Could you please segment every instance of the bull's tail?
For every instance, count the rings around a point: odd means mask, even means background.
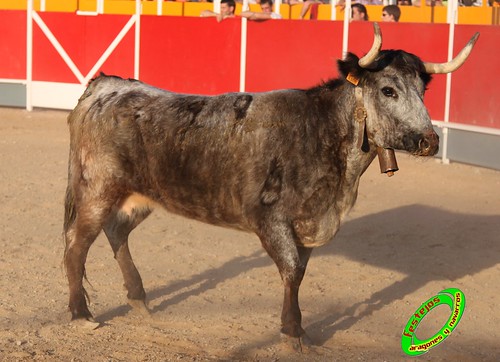
[[[74,201],[74,196],[73,191],[70,184],[71,176],[70,174],[68,177],[68,185],[66,191],[64,209],[64,215],[63,230],[62,234],[65,250],[64,248],[63,265],[64,267],[64,263],[69,245],[71,241],[68,236],[68,233],[71,227],[74,223],[76,218],[76,211]]]
[[[69,184],[66,190],[65,201],[64,219],[63,230],[63,236],[66,246],[68,242],[67,237],[67,233],[69,229],[74,222],[76,218],[76,211],[74,203],[74,197],[73,190]]]

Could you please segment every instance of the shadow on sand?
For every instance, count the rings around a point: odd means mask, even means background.
[[[336,254],[380,268],[393,270],[406,275],[404,279],[395,282],[383,289],[375,292],[367,299],[353,305],[341,313],[325,313],[323,318],[305,328],[311,331],[322,331],[319,335],[312,333],[318,342],[322,343],[331,338],[336,331],[348,329],[358,321],[396,300],[400,300],[432,281],[447,281],[452,282],[465,276],[477,273],[493,266],[500,262],[500,246],[498,242],[498,231],[499,220],[498,216],[488,216],[454,213],[439,209],[420,205],[411,205],[359,218],[346,223],[336,237],[334,242],[319,250],[318,255]]]
[[[380,268],[396,271],[405,274],[405,278],[377,291],[364,301],[354,304],[344,311],[328,310],[315,318],[316,322],[304,327],[317,343],[323,344],[339,331],[348,329],[361,319],[372,314],[385,306],[414,292],[429,282],[442,280],[452,282],[467,275],[474,274],[500,263],[500,247],[498,243],[499,217],[456,213],[421,205],[410,205],[354,219],[343,225],[333,242],[314,251],[311,263],[314,263],[314,256],[343,255],[347,258]],[[153,300],[166,297],[184,289],[188,290],[166,299],[153,308],[153,312],[163,311],[169,306],[214,288],[220,283],[237,276],[251,269],[269,265],[273,263],[264,251],[258,251],[247,257],[238,257],[229,261],[222,266],[148,292],[148,299]],[[98,319],[105,321],[115,316],[127,313],[130,308],[125,306],[108,311]],[[263,347],[275,341],[271,337],[272,341],[263,339],[260,345],[241,347],[246,349]],[[343,286],[339,285],[340,293]]]

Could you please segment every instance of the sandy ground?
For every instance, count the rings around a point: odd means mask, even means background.
[[[445,288],[456,287],[464,291],[467,301],[465,313],[458,327],[448,339],[418,359],[425,361],[494,361],[500,358],[500,235],[500,172],[461,164],[442,165],[436,159],[421,160],[398,153],[400,171],[392,178],[380,175],[376,161],[362,178],[358,202],[333,242],[314,251],[301,291],[304,328],[319,346],[319,354],[297,355],[280,344],[279,324],[282,296],[281,282],[275,266],[263,251],[256,236],[197,223],[158,210],[131,235],[132,253],[143,277],[153,317],[145,319],[127,305],[120,272],[105,237],[101,236],[91,249],[87,264],[92,312],[103,326],[93,331],[79,328],[69,323],[67,283],[61,266],[63,247],[61,236],[68,147],[67,112],[39,110],[30,113],[23,110],[3,108],[0,114],[0,361],[40,360],[45,361],[300,361],[397,361],[409,359],[400,348],[401,335],[406,322],[421,303]],[[441,305],[424,319],[416,334],[422,339],[434,335],[448,317],[450,311]]]

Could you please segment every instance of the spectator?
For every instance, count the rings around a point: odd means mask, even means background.
[[[482,0],[460,0],[459,3],[460,6],[466,6],[481,7],[482,5]]]
[[[355,2],[365,5],[381,5],[383,4],[383,0],[359,0]]]
[[[236,5],[234,0],[221,0],[220,9],[220,14],[214,12],[210,10],[205,10],[201,12],[200,16],[203,17],[216,17],[217,21],[219,22],[225,19],[235,17],[234,13]]]
[[[352,3],[351,9],[352,7],[351,21],[367,21],[370,19],[369,18],[366,7],[363,4],[357,3],[353,4]]]
[[[261,0],[260,2],[261,12],[245,11],[241,13],[241,16],[246,18],[249,20],[255,20],[259,21],[273,19],[281,19],[282,17],[280,14],[273,12],[273,0]]]
[[[442,1],[443,0],[425,0],[426,5],[429,6],[442,6],[444,5]],[[422,2],[424,2],[424,0],[412,0],[412,5],[419,7],[420,7]],[[459,3],[460,5],[460,0]]]
[[[397,0],[397,5],[400,6],[411,6],[412,4],[412,0]]]
[[[388,5],[383,7],[382,12],[382,21],[385,22],[398,22],[401,14],[401,11],[397,5]]]
[[[303,1],[300,16],[301,19],[304,19],[307,12],[311,8],[310,19],[317,19],[318,7],[321,4],[329,4],[331,0],[305,0]]]

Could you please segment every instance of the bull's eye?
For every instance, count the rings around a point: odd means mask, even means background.
[[[397,94],[395,90],[393,88],[389,87],[383,87],[382,89],[382,93],[387,97],[397,98]]]

